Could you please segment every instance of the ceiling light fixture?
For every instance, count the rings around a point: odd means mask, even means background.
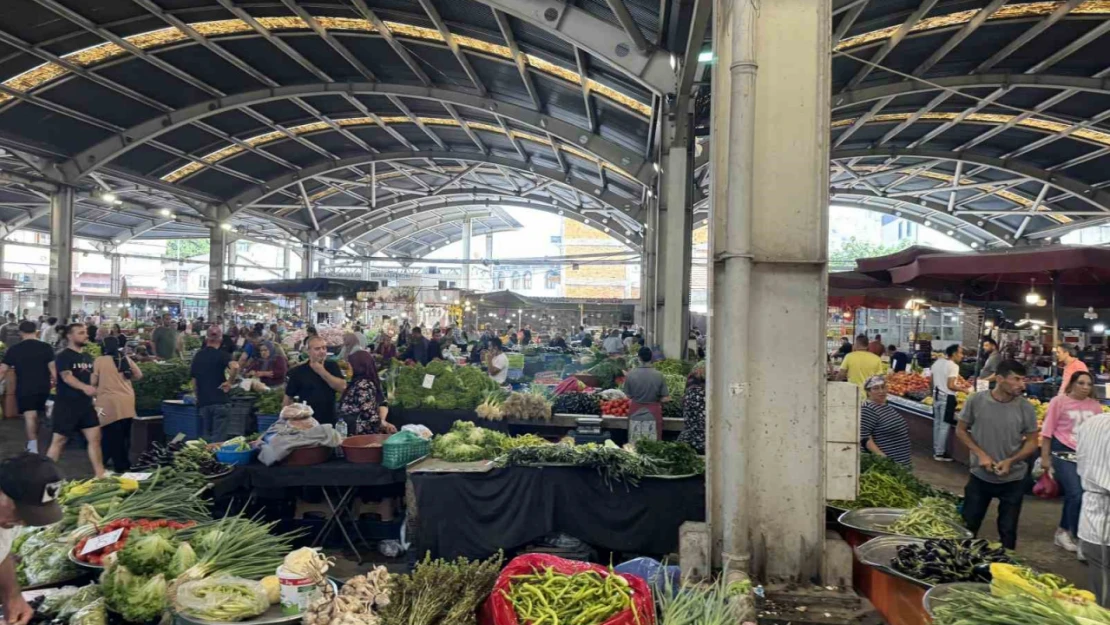
[[[1094,333],[1099,334],[1105,333],[1107,327],[1102,323],[1098,323],[1093,326],[1092,329]]]
[[[107,202],[112,203],[117,202],[118,196],[111,192],[106,192],[101,195],[101,199]]]
[[[1041,298],[1035,291],[1035,283],[1034,279],[1031,279],[1031,289],[1029,293],[1025,296],[1025,300],[1027,304],[1036,305]]]
[[[1087,311],[1084,314],[1084,319],[1090,320],[1097,319],[1098,316],[1093,307],[1088,307]]]

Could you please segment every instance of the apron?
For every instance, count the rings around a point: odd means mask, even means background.
[[[629,442],[634,443],[638,439],[662,440],[662,408],[659,402],[647,403],[630,402],[629,413]]]
[[[933,393],[934,403],[945,402],[943,412],[943,421],[948,424],[952,425],[956,425],[956,414],[955,416],[957,402],[955,396],[940,392],[939,389],[934,388]]]

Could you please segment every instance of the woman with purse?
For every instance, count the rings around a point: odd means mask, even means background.
[[[1065,394],[1053,398],[1048,407],[1041,432],[1041,465],[1059,486],[1064,498],[1061,519],[1055,535],[1055,544],[1069,552],[1077,552],[1077,539],[1083,494],[1083,490],[1075,462],[1059,458],[1060,453],[1075,453],[1077,446],[1077,433],[1081,425],[1088,419],[1102,412],[1100,404],[1091,397],[1094,383],[1092,375],[1085,371],[1074,372],[1065,390]]]

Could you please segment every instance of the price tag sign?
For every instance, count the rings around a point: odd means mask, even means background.
[[[145,481],[149,479],[154,474],[147,472],[128,472],[121,475],[121,479],[131,479],[137,481]]]
[[[123,527],[110,532],[96,537],[88,541],[79,555],[85,555],[94,552],[119,541],[123,532]]]
[[[425,374],[422,386],[427,389],[432,389],[435,378],[435,376],[431,374]]]
[[[989,381],[982,379],[976,379],[976,392],[984,392],[989,390]]]

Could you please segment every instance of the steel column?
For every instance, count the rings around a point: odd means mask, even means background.
[[[122,257],[118,254],[112,254],[110,257],[110,295],[117,297],[121,294],[122,284]]]
[[[764,4],[715,0],[715,55],[712,124],[711,262],[708,411],[708,506],[714,561],[768,580],[812,580],[821,570],[824,529],[824,391],[828,190],[830,0],[781,0]],[[787,336],[793,349],[782,349]]]
[[[463,220],[462,236],[463,252],[463,258],[468,261],[471,260],[471,241],[473,236],[472,223],[472,219],[468,217]],[[471,265],[468,263],[463,265],[464,276],[463,283],[463,288],[469,290],[471,287]]]
[[[225,274],[226,256],[228,241],[228,232],[216,224],[209,227],[210,244],[208,292],[208,313],[207,318],[210,322],[214,323],[218,316],[223,314],[225,305],[224,296],[225,292],[222,288]]]
[[[660,263],[661,270],[665,273],[663,299],[661,344],[665,356],[669,358],[683,358],[687,336],[689,332],[689,298],[692,260],[691,256],[692,238],[692,205],[691,200],[693,188],[692,172],[689,166],[690,151],[687,146],[668,148],[663,175],[665,180],[665,211],[661,216],[663,244],[665,248],[665,263]]]
[[[291,252],[289,248],[283,248],[283,259],[282,272],[283,278],[288,280],[292,277],[291,256]]]
[[[312,278],[315,274],[316,250],[312,245],[307,244],[302,248],[300,279]],[[301,313],[306,322],[310,322],[311,308],[310,298],[306,295],[303,299],[301,307]]]
[[[71,313],[72,273],[72,259],[74,236],[74,213],[75,191],[72,187],[62,186],[52,193],[50,203],[50,273],[48,285],[48,313],[57,316],[59,320],[68,319]]]

